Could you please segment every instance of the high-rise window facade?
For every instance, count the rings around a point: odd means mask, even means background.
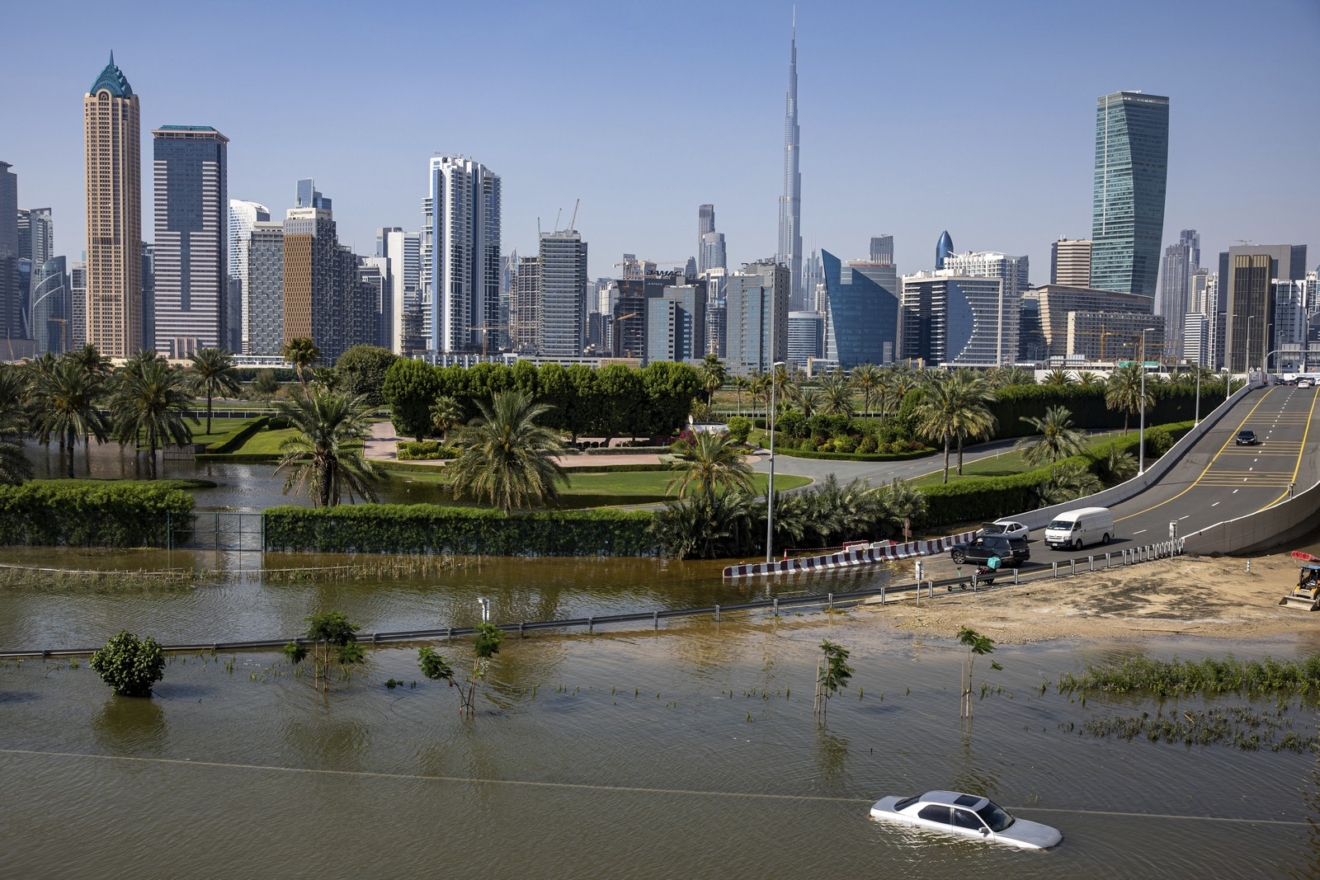
[[[1182,350],[1184,321],[1188,308],[1193,273],[1200,268],[1200,237],[1195,230],[1181,230],[1179,241],[1166,248],[1160,287],[1160,294],[1155,301],[1155,313],[1165,317],[1167,351],[1176,358]]]
[[[899,296],[898,280],[894,266],[852,260],[846,265],[828,251],[821,251],[826,289],[823,337],[823,357],[849,370],[863,364],[884,365],[894,360],[898,331]]]
[[[587,262],[587,243],[582,241],[580,233],[570,230],[541,234],[539,257],[540,287],[539,344],[541,355],[548,357],[578,357],[582,356],[586,314]]]
[[[1164,218],[1168,154],[1169,98],[1136,92],[1118,92],[1098,98],[1093,203],[1091,288],[1155,296]]]
[[[153,131],[155,234],[154,299],[155,351],[168,357],[184,358],[203,348],[232,348],[229,330],[229,269],[227,223],[229,208],[227,189],[227,137],[209,126],[167,125]]]
[[[250,233],[248,248],[247,273],[244,283],[248,298],[249,320],[249,334],[246,353],[257,355],[277,355],[281,352],[284,342],[284,223],[256,220]]]
[[[948,269],[903,276],[902,282],[900,358],[923,361],[928,366],[944,364],[952,366],[989,367],[1010,365],[1017,356],[1019,305],[1014,300],[1009,309],[1003,290],[1003,282],[996,278],[977,278],[956,274]]]
[[[429,349],[436,352],[474,352],[486,347],[498,350],[503,339],[499,323],[501,178],[481,164],[461,156],[437,156],[429,161],[429,196],[423,201],[425,220],[421,243],[421,277],[424,323]]]
[[[142,349],[141,208],[140,112],[138,98],[112,57],[84,99],[86,178],[87,253],[85,281],[86,341],[97,346],[103,356],[125,359]]]
[[[247,281],[248,275],[249,251],[252,229],[257,222],[269,222],[271,218],[269,210],[263,205],[250,201],[231,199],[229,203],[228,253],[229,261],[229,274],[231,283],[237,283],[240,323],[239,334],[239,347],[242,353],[251,353],[251,330],[252,312],[250,290]]]
[[[1090,288],[1092,242],[1088,239],[1060,239],[1052,243],[1050,284],[1081,288]]]

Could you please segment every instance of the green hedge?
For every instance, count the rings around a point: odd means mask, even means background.
[[[1037,487],[1051,476],[1051,466],[1046,465],[1023,473],[1001,477],[965,477],[948,484],[937,484],[919,487],[927,499],[927,514],[922,524],[924,528],[935,528],[951,524],[976,521],[988,521],[1029,510],[1038,506]],[[1136,454],[1140,435],[1136,430],[1100,444],[1083,454],[1058,463],[1082,463],[1094,472],[1108,456],[1112,448]],[[1176,440],[1194,427],[1194,423],[1189,421],[1159,426],[1160,430]],[[1150,448],[1152,429],[1147,427],[1147,465],[1155,458]]]
[[[176,544],[191,537],[193,498],[175,484],[140,481],[42,480],[15,486],[0,486],[0,544],[93,547],[161,547],[170,544],[170,531]]]
[[[456,458],[460,455],[460,450],[452,447],[442,446],[439,441],[427,440],[429,441],[399,441],[396,445],[398,461],[419,461],[450,460]]]
[[[207,446],[205,450],[206,454],[225,454],[239,448],[256,433],[265,428],[269,421],[269,417],[264,416],[249,421],[244,424],[224,438]]]
[[[385,505],[365,504],[316,509],[288,506],[270,508],[263,513],[266,550],[332,552],[409,553],[515,556],[656,556],[661,551],[649,530],[654,517],[650,512],[626,512],[608,509],[584,511],[539,511],[506,515],[496,510],[425,505]]]
[[[930,456],[935,453],[935,449],[929,447],[905,453],[875,453],[871,454],[806,451],[799,449],[789,449],[776,446],[776,454],[806,459],[833,460],[868,462],[902,461]]]

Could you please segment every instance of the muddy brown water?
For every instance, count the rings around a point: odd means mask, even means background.
[[[1320,837],[1305,821],[1317,811],[1317,767],[1313,756],[1088,738],[1074,730],[1094,714],[1158,710],[1142,699],[1072,701],[1038,685],[1083,662],[1141,648],[1193,657],[1223,646],[1186,640],[1003,648],[976,671],[990,686],[969,729],[958,724],[959,649],[950,643],[894,632],[865,613],[683,621],[660,629],[509,639],[491,665],[474,721],[459,720],[455,690],[420,679],[412,647],[372,651],[367,665],[322,698],[276,654],[174,658],[152,701],[114,698],[87,667],[34,661],[0,666],[0,796],[7,809],[0,839],[5,873],[12,876],[339,876],[367,871],[385,875],[580,877],[794,877],[851,875],[1060,877],[1309,876],[1320,861]],[[1049,853],[1024,853],[906,833],[871,822],[866,813],[876,797],[939,787],[984,792],[1028,818],[1060,827],[1066,841]],[[827,728],[812,718],[811,693],[819,642],[825,636],[850,648],[856,676],[829,706]],[[1284,640],[1233,646],[1238,653],[1288,655],[1314,647]],[[1317,721],[1313,710],[1290,712],[1300,731]],[[1169,712],[1207,701],[1166,703]],[[465,644],[440,648],[462,658]]]

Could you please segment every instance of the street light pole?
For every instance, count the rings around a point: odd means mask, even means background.
[[[1141,377],[1140,392],[1140,422],[1139,445],[1139,476],[1144,473],[1144,436],[1146,407],[1145,378],[1146,374],[1144,360],[1146,333],[1154,330],[1156,328],[1144,328],[1141,332],[1141,345],[1139,359],[1139,364]]]
[[[770,564],[773,560],[773,503],[775,464],[774,442],[775,438],[774,422],[776,402],[777,368],[785,362],[772,362],[770,374],[771,387],[770,410],[767,421],[770,435],[769,456],[769,473],[767,495],[767,526],[766,549],[766,562]]]
[[[1194,427],[1199,426],[1199,413],[1201,394],[1201,376],[1203,369],[1203,359],[1202,352],[1204,347],[1202,339],[1202,344],[1198,345],[1197,355],[1198,353],[1196,383],[1196,397],[1195,408]]]
[[[1250,382],[1251,364],[1250,352],[1252,339],[1252,324],[1255,316],[1248,316],[1248,320],[1245,352],[1244,369],[1247,381]]]

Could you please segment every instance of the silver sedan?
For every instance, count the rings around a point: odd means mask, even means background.
[[[921,795],[904,798],[893,796],[883,798],[872,807],[870,814],[872,818],[981,841],[998,843],[1025,849],[1047,849],[1062,842],[1062,834],[1052,827],[1014,817],[985,797],[947,791],[931,791]]]

